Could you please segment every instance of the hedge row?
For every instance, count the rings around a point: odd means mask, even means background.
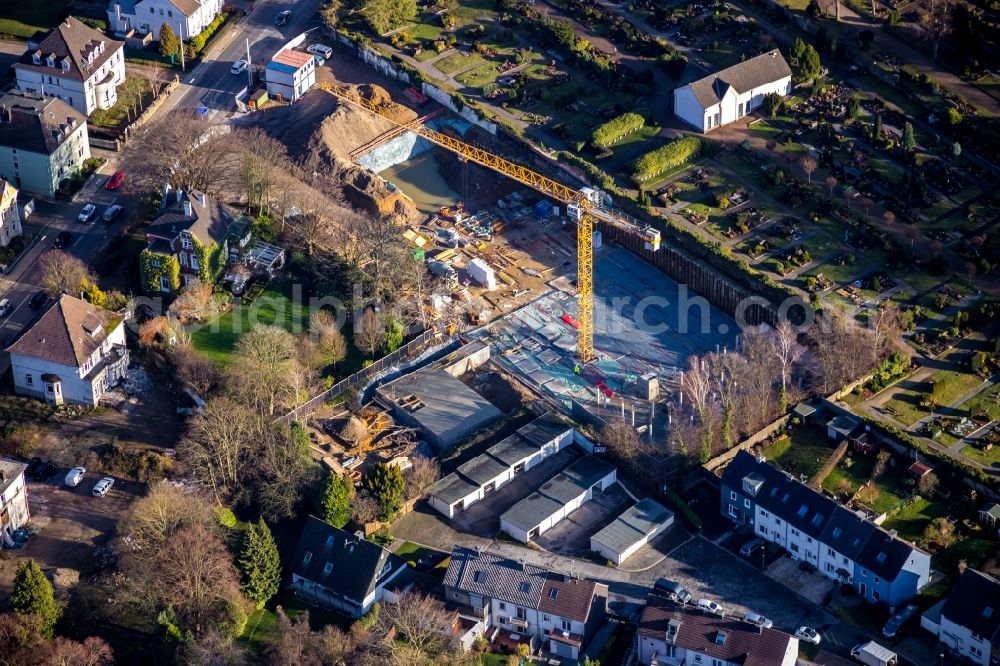
[[[687,525],[696,531],[700,532],[703,526],[702,521],[698,515],[694,512],[683,498],[675,491],[669,487],[665,489],[665,494],[668,501],[679,514]]]
[[[216,18],[197,35],[192,38],[185,46],[185,56],[190,58],[199,55],[204,49],[210,39],[229,18],[232,14],[223,12],[219,14]]]
[[[600,148],[606,148],[643,127],[646,120],[638,113],[629,112],[616,117],[594,129],[591,139],[593,145]]]
[[[699,153],[701,149],[701,141],[697,137],[687,136],[673,141],[657,149],[644,154],[635,162],[633,179],[639,182],[643,182],[667,170],[678,166],[688,161]]]

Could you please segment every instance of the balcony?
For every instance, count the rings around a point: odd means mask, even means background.
[[[519,628],[523,630],[527,630],[529,626],[529,622],[525,619],[515,618],[517,617],[509,618],[508,623],[513,626]]]
[[[450,601],[446,604],[448,609],[457,611],[460,617],[483,622],[487,619],[488,613],[488,607],[476,607],[469,605],[456,603]]]
[[[123,345],[114,345],[109,350],[89,371],[84,380],[93,384],[97,384],[104,380],[106,387],[112,386],[121,378],[125,376],[130,359],[128,349]]]

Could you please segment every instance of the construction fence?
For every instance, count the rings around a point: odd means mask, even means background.
[[[401,361],[415,355],[422,350],[440,334],[432,328],[426,330],[416,337],[395,351],[375,361],[369,366],[346,378],[275,420],[278,424],[304,420],[325,404],[333,401],[336,397],[365,383]]]

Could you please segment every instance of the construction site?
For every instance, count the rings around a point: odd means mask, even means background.
[[[282,126],[319,126],[299,147],[320,155],[340,172],[350,203],[375,213],[392,214],[402,223],[410,257],[425,263],[432,286],[424,303],[439,330],[484,343],[492,350],[488,367],[513,377],[556,409],[597,426],[615,416],[632,422],[653,441],[667,441],[678,378],[689,356],[734,347],[739,327],[729,316],[696,297],[617,241],[602,241],[602,230],[628,237],[653,252],[659,249],[659,232],[615,211],[608,195],[573,182],[568,173],[555,182],[520,165],[511,146],[410,88],[399,88],[396,83],[350,85],[336,80],[307,96],[287,112],[298,116],[280,118]],[[422,438],[439,448],[453,437],[439,439],[424,432]],[[522,148],[523,160],[534,165],[538,160]],[[506,157],[491,154],[500,149]]]

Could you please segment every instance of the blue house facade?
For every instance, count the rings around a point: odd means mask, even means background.
[[[894,606],[911,599],[930,581],[930,555],[910,544],[889,534],[874,524],[766,462],[745,452],[739,452],[722,475],[720,511],[726,518],[753,531],[756,535],[781,547],[793,558],[807,562],[827,577],[853,586],[866,601]]]

